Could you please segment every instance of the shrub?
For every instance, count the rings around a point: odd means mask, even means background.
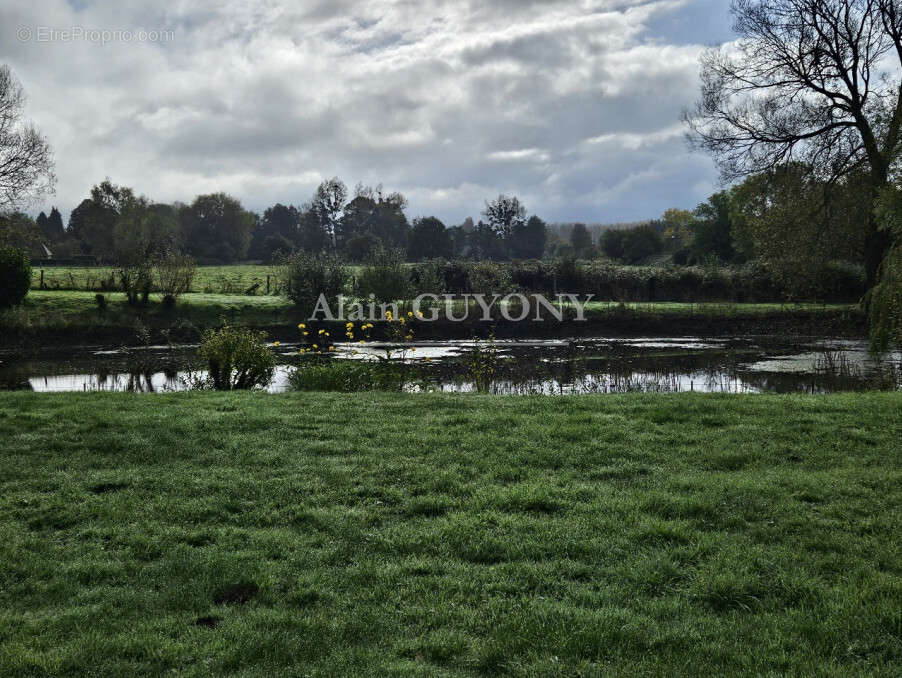
[[[9,308],[21,304],[28,292],[31,281],[31,267],[29,259],[23,250],[6,246],[0,246],[0,308]]]
[[[315,307],[320,295],[325,295],[331,304],[333,299],[344,292],[348,276],[347,269],[334,254],[300,252],[286,259],[285,268],[285,277],[287,284],[287,295],[303,313],[309,314]]]
[[[376,300],[382,302],[389,302],[407,299],[411,290],[410,275],[404,263],[404,254],[399,250],[377,247],[370,256],[367,263],[363,268],[357,281],[356,293],[362,297],[373,295]]]
[[[585,283],[584,269],[574,257],[565,257],[558,260],[555,265],[555,273],[557,280],[557,289],[563,293],[582,293]]]
[[[164,296],[164,304],[167,298],[171,298],[171,305],[174,305],[177,299],[181,294],[189,292],[196,272],[196,267],[194,259],[188,255],[180,255],[171,254],[160,257],[157,261],[155,269],[159,290]]]
[[[486,295],[505,294],[512,290],[509,266],[490,261],[480,261],[470,265],[469,276],[470,287],[473,293]]]
[[[243,328],[233,328],[225,324],[221,329],[207,330],[199,349],[200,355],[207,361],[209,373],[207,385],[216,390],[226,391],[233,390],[248,390],[266,387],[272,379],[275,363],[273,353],[266,345],[264,332],[256,332]]]
[[[520,292],[534,292],[545,293],[551,291],[555,288],[555,271],[540,261],[528,261],[512,264],[510,270],[511,281]]]

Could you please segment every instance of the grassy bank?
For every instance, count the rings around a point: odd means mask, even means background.
[[[276,338],[285,341],[297,338],[296,326],[303,318],[286,298],[271,296],[188,294],[182,296],[174,309],[163,307],[159,295],[151,295],[150,305],[130,307],[121,293],[107,294],[107,310],[101,311],[97,306],[94,293],[67,291],[31,291],[21,307],[0,313],[0,345],[41,343],[69,344],[75,335],[83,342],[132,343],[141,327],[149,332],[153,341],[164,341],[167,337],[179,341],[194,341],[203,329],[219,325],[223,319],[233,324],[267,329]],[[613,334],[650,333],[662,335],[697,334],[701,335],[786,333],[831,336],[866,336],[866,320],[857,305],[827,305],[644,303],[622,304],[591,301],[586,310],[588,323],[498,323],[494,326],[480,322],[481,312],[474,304],[469,323],[422,323],[418,332],[419,338],[467,338],[493,330],[497,337],[536,336],[560,336],[607,333]],[[334,329],[341,330],[344,323],[337,323]]]
[[[614,396],[552,399],[427,396],[293,396],[186,394],[168,396],[0,394],[0,675],[488,675],[898,675],[902,670],[902,561],[898,536],[902,507],[902,399],[898,394],[813,397]]]

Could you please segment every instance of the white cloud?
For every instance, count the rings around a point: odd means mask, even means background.
[[[689,155],[681,140],[680,111],[696,97],[698,44],[661,34],[660,23],[672,17],[688,19],[709,0],[310,0],[300,4],[277,0],[253,4],[237,0],[162,3],[46,0],[40,3],[0,0],[0,47],[30,95],[28,111],[55,147],[59,182],[56,204],[69,211],[106,175],[158,200],[189,200],[201,192],[225,189],[258,211],[277,201],[303,203],[323,177],[340,176],[348,183],[379,183],[408,195],[412,215],[434,213],[451,223],[481,212],[484,199],[505,191],[519,194],[530,209],[550,220],[616,220],[655,216],[671,204],[693,206],[715,179],[710,161]],[[104,29],[172,29],[174,39],[162,44],[17,41],[18,26],[81,27]]]

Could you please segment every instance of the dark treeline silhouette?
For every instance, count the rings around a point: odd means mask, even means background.
[[[381,187],[357,186],[352,196],[343,182],[336,177],[322,183],[309,201],[298,206],[276,203],[259,215],[244,208],[239,200],[222,192],[197,196],[192,203],[160,204],[138,195],[130,188],[113,184],[108,178],[93,188],[90,196],[73,209],[66,229],[55,206],[48,215],[43,211],[33,223],[25,214],[16,215],[19,230],[26,229],[32,238],[53,247],[54,259],[91,258],[101,263],[121,260],[123,250],[137,247],[149,255],[159,250],[186,252],[202,264],[218,264],[249,260],[272,261],[293,252],[335,252],[351,262],[366,261],[376,251],[399,250],[411,261],[441,258],[484,259],[500,260],[542,258],[548,242],[545,222],[535,215],[527,218],[525,209],[517,198],[502,195],[486,203],[482,218],[477,224],[468,218],[463,224],[449,227],[434,215],[407,220],[407,200],[401,193],[385,193]]]

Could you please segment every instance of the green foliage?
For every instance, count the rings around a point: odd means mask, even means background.
[[[186,246],[190,254],[201,260],[219,262],[230,262],[244,257],[247,253],[256,219],[256,215],[244,209],[240,201],[224,193],[216,193],[198,196],[190,206],[184,206],[181,210],[179,216]]]
[[[574,224],[570,237],[570,244],[576,257],[590,257],[593,246],[592,238],[585,224],[579,223]]]
[[[206,331],[198,353],[207,361],[208,369],[207,384],[215,390],[223,391],[238,390],[251,390],[268,386],[274,373],[275,361],[272,351],[266,346],[266,334],[243,328],[235,328],[225,325],[218,329]]]
[[[872,349],[879,354],[894,346],[902,348],[902,246],[897,246],[890,253],[881,266],[879,282],[870,293],[869,307]]]
[[[453,247],[450,235],[444,224],[437,217],[427,217],[414,220],[409,240],[408,255],[412,261],[418,261],[426,259],[446,259],[453,256]]]
[[[345,292],[348,276],[348,270],[336,255],[325,253],[312,253],[301,251],[288,258],[284,266],[284,275],[287,286],[287,296],[306,317],[314,309],[321,294],[325,295],[330,304],[334,303],[334,299]]]
[[[384,361],[354,360],[340,359],[318,360],[304,359],[298,368],[289,375],[289,389],[293,391],[354,393],[375,391],[390,392],[399,392],[403,390],[409,370],[406,366],[396,363]]]
[[[486,295],[505,294],[513,290],[510,274],[510,266],[492,261],[478,261],[469,266],[469,287],[473,293]]]
[[[23,250],[0,244],[0,309],[8,308],[19,305],[25,298],[29,291],[31,280],[31,266],[28,256]]]
[[[407,299],[411,291],[410,275],[405,265],[403,251],[379,246],[372,252],[366,264],[360,270],[356,283],[356,292],[359,297],[366,297],[373,295],[376,301],[386,303]]]

